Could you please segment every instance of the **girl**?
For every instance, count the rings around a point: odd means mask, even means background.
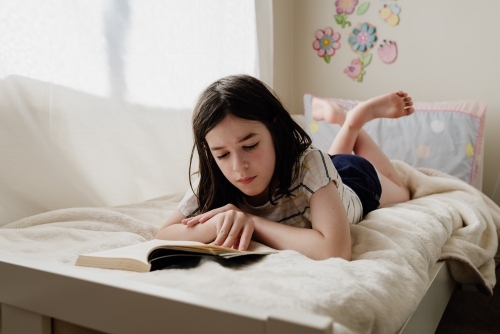
[[[351,242],[349,224],[356,224],[368,213],[378,207],[409,200],[409,192],[389,160],[362,127],[367,121],[383,117],[396,118],[414,113],[411,98],[402,92],[386,94],[361,103],[348,112],[342,107],[327,100],[314,98],[312,102],[313,118],[343,125],[327,154],[311,146],[311,139],[291,117],[270,88],[257,79],[246,75],[224,77],[209,86],[200,96],[194,110],[193,119],[194,144],[190,159],[192,164],[195,149],[199,157],[199,177],[194,188],[190,178],[191,189],[157,233],[156,238],[175,240],[192,240],[246,250],[251,238],[273,248],[294,250],[316,260],[338,257],[351,260]]]

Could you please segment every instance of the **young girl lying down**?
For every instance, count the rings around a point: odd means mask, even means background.
[[[246,75],[223,77],[209,86],[200,96],[193,114],[194,147],[191,156],[191,164],[195,150],[199,157],[199,178],[192,188],[156,234],[157,239],[192,240],[246,250],[251,239],[280,250],[295,250],[315,260],[337,257],[351,260],[351,242],[349,224],[356,224],[368,213],[382,206],[409,200],[409,192],[388,158],[362,128],[365,123],[377,118],[396,118],[413,114],[412,100],[406,93],[396,92],[376,97],[359,104],[349,112],[338,104],[317,97],[312,100],[313,119],[342,125],[327,154],[311,146],[311,139],[293,119],[270,88],[257,79]]]

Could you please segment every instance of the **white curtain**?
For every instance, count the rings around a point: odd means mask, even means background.
[[[244,73],[259,77],[272,85],[272,19],[271,0],[79,0],[1,0],[0,5],[0,225],[34,214],[63,207],[116,205],[137,202],[187,189],[187,164],[191,142],[189,116],[197,96],[208,84],[225,75]]]

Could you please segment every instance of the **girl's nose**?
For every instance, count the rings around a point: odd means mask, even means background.
[[[240,172],[248,168],[249,164],[244,157],[245,156],[239,155],[237,156],[236,156],[233,162],[233,170],[237,172]]]

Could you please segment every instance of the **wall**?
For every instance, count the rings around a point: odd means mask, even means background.
[[[303,113],[302,97],[305,92],[320,96],[362,100],[394,90],[404,90],[410,93],[415,101],[441,101],[470,99],[483,101],[489,105],[486,123],[483,192],[500,205],[500,189],[492,196],[500,174],[500,130],[500,68],[497,64],[500,53],[500,41],[497,22],[500,11],[500,2],[484,0],[469,1],[463,0],[428,0],[412,1],[408,0],[390,1],[371,0],[371,7],[365,15],[359,16],[355,13],[350,16],[352,23],[365,21],[377,26],[379,42],[384,39],[397,41],[399,56],[391,66],[381,62],[374,47],[372,63],[367,67],[363,82],[354,82],[342,72],[355,56],[346,41],[352,28],[347,27],[343,29],[334,21],[335,1],[311,0],[274,0],[274,33],[275,47],[274,60],[275,66],[274,87],[292,113]],[[315,31],[329,26],[341,34],[341,46],[328,64],[320,58],[312,47]],[[397,3],[401,9],[399,26],[391,27],[379,17],[378,12],[384,3]],[[359,0],[360,4],[370,0]]]
[[[294,32],[293,23],[294,2],[289,0],[272,0],[273,4],[274,36],[273,35],[274,44],[273,63],[274,72],[273,87],[282,101],[290,111],[301,114],[301,110],[293,111],[292,100],[293,102],[293,91],[294,87],[293,82],[294,77],[293,66],[293,40]]]

